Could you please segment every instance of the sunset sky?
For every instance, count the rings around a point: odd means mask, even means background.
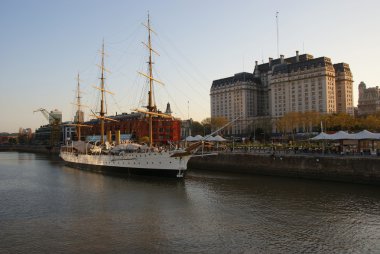
[[[380,1],[370,0],[356,1],[352,0],[316,1],[290,0],[286,1],[226,0],[138,1],[118,0],[0,0],[0,108],[0,132],[17,132],[19,127],[35,129],[48,122],[40,113],[32,113],[39,108],[62,110],[64,121],[73,120],[75,109],[73,105],[75,94],[77,72],[81,77],[83,104],[96,111],[98,93],[94,86],[99,84],[100,71],[97,66],[100,62],[99,52],[104,38],[106,55],[105,65],[108,70],[106,88],[116,94],[107,98],[108,115],[124,112],[145,104],[144,80],[136,72],[146,70],[147,53],[141,41],[146,41],[147,35],[142,22],[146,22],[147,12],[151,15],[152,27],[158,35],[153,35],[153,46],[161,55],[154,58],[155,68],[154,76],[166,84],[156,86],[155,90],[157,107],[165,111],[166,103],[170,101],[174,116],[184,119],[191,118],[200,121],[210,115],[210,103],[209,92],[213,80],[230,76],[243,71],[252,72],[256,61],[267,62],[269,57],[277,58],[276,20],[275,15],[279,11],[279,52],[287,57],[293,56],[296,50],[311,54],[315,57],[326,56],[331,58],[333,63],[349,63],[354,79],[354,100],[356,106],[358,85],[362,80],[370,87],[379,85],[380,37],[378,30],[380,23]],[[86,120],[91,112],[86,109]]]

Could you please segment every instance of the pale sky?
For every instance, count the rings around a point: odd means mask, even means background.
[[[175,116],[185,119],[189,116],[198,121],[210,116],[210,103],[209,92],[213,80],[227,77],[243,71],[253,72],[255,60],[267,62],[269,57],[277,58],[276,20],[275,15],[279,11],[279,53],[291,58],[297,49],[302,53],[309,53],[315,57],[326,56],[331,58],[333,63],[349,63],[354,79],[354,100],[356,106],[358,85],[362,80],[370,87],[379,85],[380,37],[378,30],[380,23],[380,1],[370,0],[326,0],[312,1],[290,0],[284,1],[228,0],[160,0],[141,0],[137,1],[119,0],[0,0],[0,7],[0,132],[17,132],[19,127],[35,129],[48,122],[40,113],[32,113],[39,108],[62,110],[64,121],[73,120],[75,109],[72,104],[76,87],[76,74],[80,73],[84,104],[95,110],[98,93],[92,86],[99,84],[99,68],[95,65],[100,63],[99,51],[104,37],[106,54],[105,65],[110,72],[107,76],[106,87],[116,95],[108,96],[108,114],[127,112],[139,105],[145,94],[143,79],[136,73],[146,69],[146,51],[141,42],[146,40],[146,29],[140,24],[145,21],[149,9],[152,25],[157,34],[153,36],[153,46],[161,55],[155,58],[155,76],[164,82],[165,86],[157,85],[155,89],[157,107],[163,111],[169,101]],[[86,121],[90,113],[87,109]]]

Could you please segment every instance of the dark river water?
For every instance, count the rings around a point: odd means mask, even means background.
[[[29,153],[1,152],[0,157],[0,253],[380,253],[380,187],[373,186],[284,178],[213,173],[190,170],[184,180],[153,177],[123,177],[83,171],[67,167],[56,157]]]

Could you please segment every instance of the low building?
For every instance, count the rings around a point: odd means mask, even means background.
[[[47,145],[50,144],[51,137],[52,133],[52,127],[49,123],[49,125],[43,125],[36,129],[35,133],[34,142],[37,144]]]
[[[193,135],[192,134],[191,130],[193,121],[191,118],[187,120],[183,120],[181,123],[181,138],[182,140],[189,136]]]
[[[18,134],[16,133],[0,133],[0,144],[7,144],[16,143],[16,142],[18,138]]]

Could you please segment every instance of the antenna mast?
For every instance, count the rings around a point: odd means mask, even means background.
[[[277,55],[278,59],[280,57],[279,54],[279,13],[277,10],[276,15],[276,24],[277,40]]]

